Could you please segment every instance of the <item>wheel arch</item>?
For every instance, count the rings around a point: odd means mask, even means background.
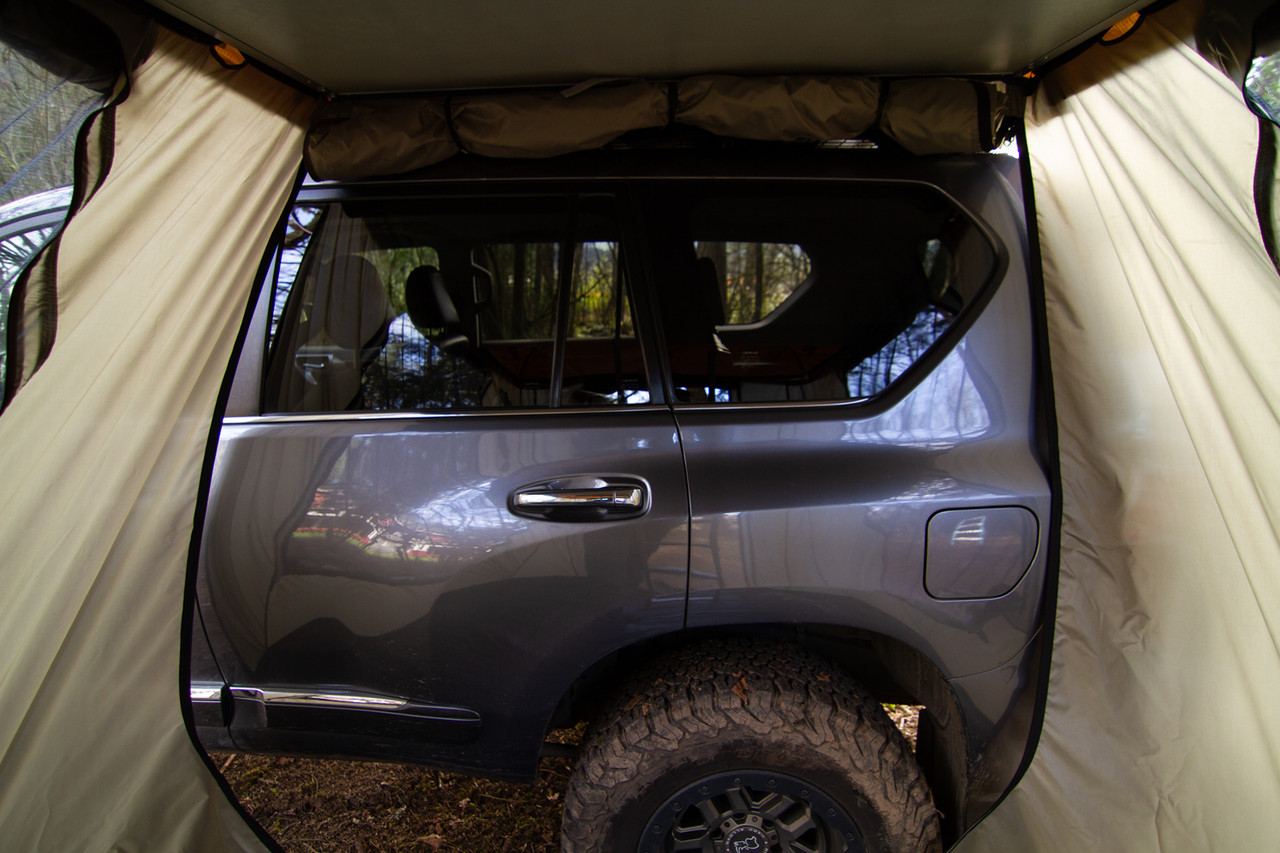
[[[613,651],[586,668],[563,692],[546,726],[547,733],[593,719],[610,696],[633,674],[658,659],[715,640],[735,638],[762,638],[790,644],[827,659],[842,673],[871,693],[878,702],[925,706],[920,716],[916,758],[934,793],[935,802],[943,816],[943,835],[948,844],[964,829],[958,817],[963,816],[970,760],[960,703],[938,667],[923,653],[896,638],[847,626],[820,624],[753,623],[684,630],[647,638]],[[552,754],[560,748],[548,742],[545,754]]]

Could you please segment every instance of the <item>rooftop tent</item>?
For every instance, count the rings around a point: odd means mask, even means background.
[[[325,143],[366,135],[369,123],[411,114],[442,153],[457,142],[528,150],[504,136],[464,135],[498,110],[537,117],[536,101],[585,114],[568,140],[556,120],[550,146],[582,147],[617,131],[692,115],[713,96],[721,105],[702,118],[748,136],[770,114],[784,139],[919,127],[928,145],[942,109],[963,102],[961,132],[935,150],[975,150],[1001,113],[1021,110],[1006,81],[1080,47],[1130,10],[1123,2],[938,4],[899,18],[880,3],[767,5],[711,2],[694,15],[675,3],[560,4],[511,10],[504,4],[363,4],[355,27],[343,3],[156,2],[169,23],[220,35],[260,65],[226,70],[201,42],[164,30],[116,111],[114,156],[106,180],[64,231],[55,270],[56,339],[0,418],[0,467],[11,486],[0,498],[0,733],[0,832],[15,849],[259,849],[263,843],[231,807],[186,731],[179,646],[187,567],[212,419],[259,262],[305,152],[314,170]],[[1230,15],[1186,0],[1154,15],[1118,45],[1092,47],[1045,74],[1025,109],[1027,153],[1036,192],[1057,413],[1063,502],[1060,584],[1042,736],[1021,783],[962,843],[960,849],[1241,849],[1278,836],[1280,733],[1271,721],[1280,695],[1278,468],[1277,279],[1253,202],[1260,140],[1272,132],[1247,109],[1231,76]],[[806,117],[805,87],[845,104],[847,120],[817,129]],[[375,155],[372,175],[414,168],[381,146],[340,146]],[[894,123],[885,75],[914,80],[897,90],[912,107]],[[563,97],[563,87],[600,77],[644,78]],[[338,97],[310,118],[316,98],[280,78]],[[432,148],[422,138],[402,133],[401,154]]]

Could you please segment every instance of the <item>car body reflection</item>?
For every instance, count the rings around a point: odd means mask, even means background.
[[[491,480],[483,480],[442,491],[420,506],[406,507],[400,502],[329,483],[316,489],[306,516],[289,532],[284,565],[286,574],[335,574],[387,584],[426,583],[441,581],[462,566],[498,548],[527,527],[527,522],[494,505],[489,496]]]

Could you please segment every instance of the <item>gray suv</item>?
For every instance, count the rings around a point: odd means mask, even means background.
[[[1034,729],[1052,498],[1046,460],[1047,389],[1040,380],[1019,161],[999,155],[909,159],[881,151],[743,147],[731,151],[613,150],[533,162],[457,158],[412,179],[301,186],[268,260],[228,393],[200,540],[190,694],[202,743],[212,748],[417,762],[499,778],[532,780],[552,730],[588,723],[566,799],[563,848],[572,851],[934,850],[956,839],[1001,797],[1016,776]],[[880,703],[923,705],[916,750],[893,729]]]

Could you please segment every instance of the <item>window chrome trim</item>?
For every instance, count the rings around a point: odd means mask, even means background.
[[[492,409],[472,409],[446,412],[388,411],[305,413],[292,414],[276,413],[251,416],[230,416],[223,419],[222,424],[229,426],[346,421],[419,420],[490,417],[540,417],[591,414],[601,415],[608,414],[619,415],[626,412],[669,412],[671,408],[662,404],[645,404],[639,405],[566,408]]]

